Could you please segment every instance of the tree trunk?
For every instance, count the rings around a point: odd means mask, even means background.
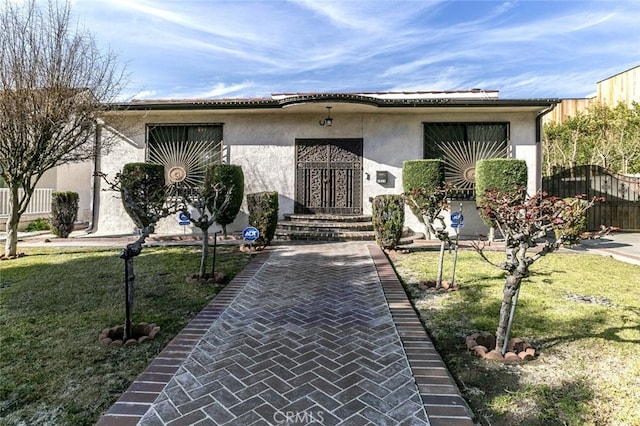
[[[18,227],[20,220],[20,205],[18,201],[19,194],[18,189],[12,187],[9,191],[9,200],[10,212],[6,224],[5,257],[14,257],[17,255]]]
[[[515,275],[508,275],[505,284],[503,291],[503,295],[498,326],[496,333],[496,343],[495,350],[503,352],[504,342],[509,339],[508,333],[508,325],[512,310],[511,310],[515,295],[521,283],[522,278],[519,278]]]
[[[202,248],[202,252],[199,273],[199,278],[204,278],[206,274],[206,263],[208,256],[209,243],[208,242],[209,236],[208,223],[206,227],[201,228],[203,235]]]
[[[445,248],[445,241],[441,240],[439,257],[437,274],[436,283],[436,287],[435,285],[436,290],[439,290],[442,286],[443,264]]]
[[[123,337],[123,342],[125,342],[132,337],[132,316],[134,296],[134,286],[135,276],[133,262],[133,258],[125,258],[125,319]]]
[[[135,242],[127,244],[126,248],[121,251],[119,257],[125,261],[125,320],[123,338],[123,342],[132,337],[132,315],[134,299],[134,293],[135,275],[134,271],[133,258],[137,256],[141,253],[144,243],[149,234],[149,227],[147,227],[142,230],[140,237]]]

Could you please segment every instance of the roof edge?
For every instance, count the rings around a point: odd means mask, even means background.
[[[389,98],[368,96],[364,94],[346,93],[316,93],[314,94],[295,94],[284,97],[272,98],[202,99],[181,99],[135,100],[128,102],[111,104],[115,109],[122,110],[181,110],[214,109],[220,110],[231,109],[278,109],[299,104],[332,102],[341,103],[355,103],[368,105],[380,108],[393,108],[436,107],[448,106],[452,107],[523,106],[535,106],[546,107],[558,104],[562,100],[555,98],[504,99],[492,97],[481,98],[477,97],[466,98],[462,97],[406,98]]]

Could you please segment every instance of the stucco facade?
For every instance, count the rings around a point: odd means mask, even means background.
[[[403,95],[393,99],[384,99],[379,95],[292,95],[263,100],[203,101],[151,101],[125,104],[120,112],[127,117],[116,129],[110,128],[108,116],[101,133],[104,139],[116,139],[110,150],[100,158],[97,169],[113,177],[125,163],[147,160],[147,126],[151,124],[195,124],[220,123],[223,127],[223,158],[225,162],[242,166],[245,177],[245,193],[264,191],[277,191],[279,195],[280,217],[293,212],[296,198],[296,140],[306,139],[331,140],[345,138],[362,140],[362,176],[360,196],[363,214],[371,214],[371,199],[377,195],[402,192],[402,161],[424,158],[424,122],[492,122],[509,123],[509,156],[526,160],[530,170],[528,188],[532,193],[540,187],[540,117],[555,105],[555,100],[521,100],[503,101],[480,94],[455,92],[440,98],[426,98],[415,94]],[[103,183],[94,201],[95,232],[107,234],[133,232],[134,225],[124,211],[116,192],[106,191]],[[486,231],[475,212],[475,205],[471,200],[464,203],[465,225],[460,234],[473,236]],[[164,219],[156,229],[163,233],[191,233],[193,229],[179,225],[177,216]],[[245,206],[229,229],[239,231],[248,223]],[[419,231],[423,228],[408,209],[406,225]],[[329,105],[334,124],[330,127],[320,125],[319,121],[326,117]],[[376,182],[377,171],[387,171],[389,179],[385,185]],[[453,209],[457,211],[459,203],[453,200]]]

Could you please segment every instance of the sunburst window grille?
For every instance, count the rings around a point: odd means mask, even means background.
[[[166,182],[170,184],[178,184],[189,187],[199,186],[203,183],[206,164],[212,163],[221,163],[223,158],[222,125],[218,124],[211,125],[148,125],[148,161],[164,165]]]
[[[507,123],[424,123],[424,158],[441,158],[445,164],[445,180],[455,186],[456,199],[473,199],[475,187],[475,166],[477,161],[481,159],[508,157],[508,150],[509,128]]]

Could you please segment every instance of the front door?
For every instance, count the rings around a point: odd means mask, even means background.
[[[295,213],[361,214],[362,209],[362,158],[363,144],[362,139],[297,139],[296,144],[296,190]]]

